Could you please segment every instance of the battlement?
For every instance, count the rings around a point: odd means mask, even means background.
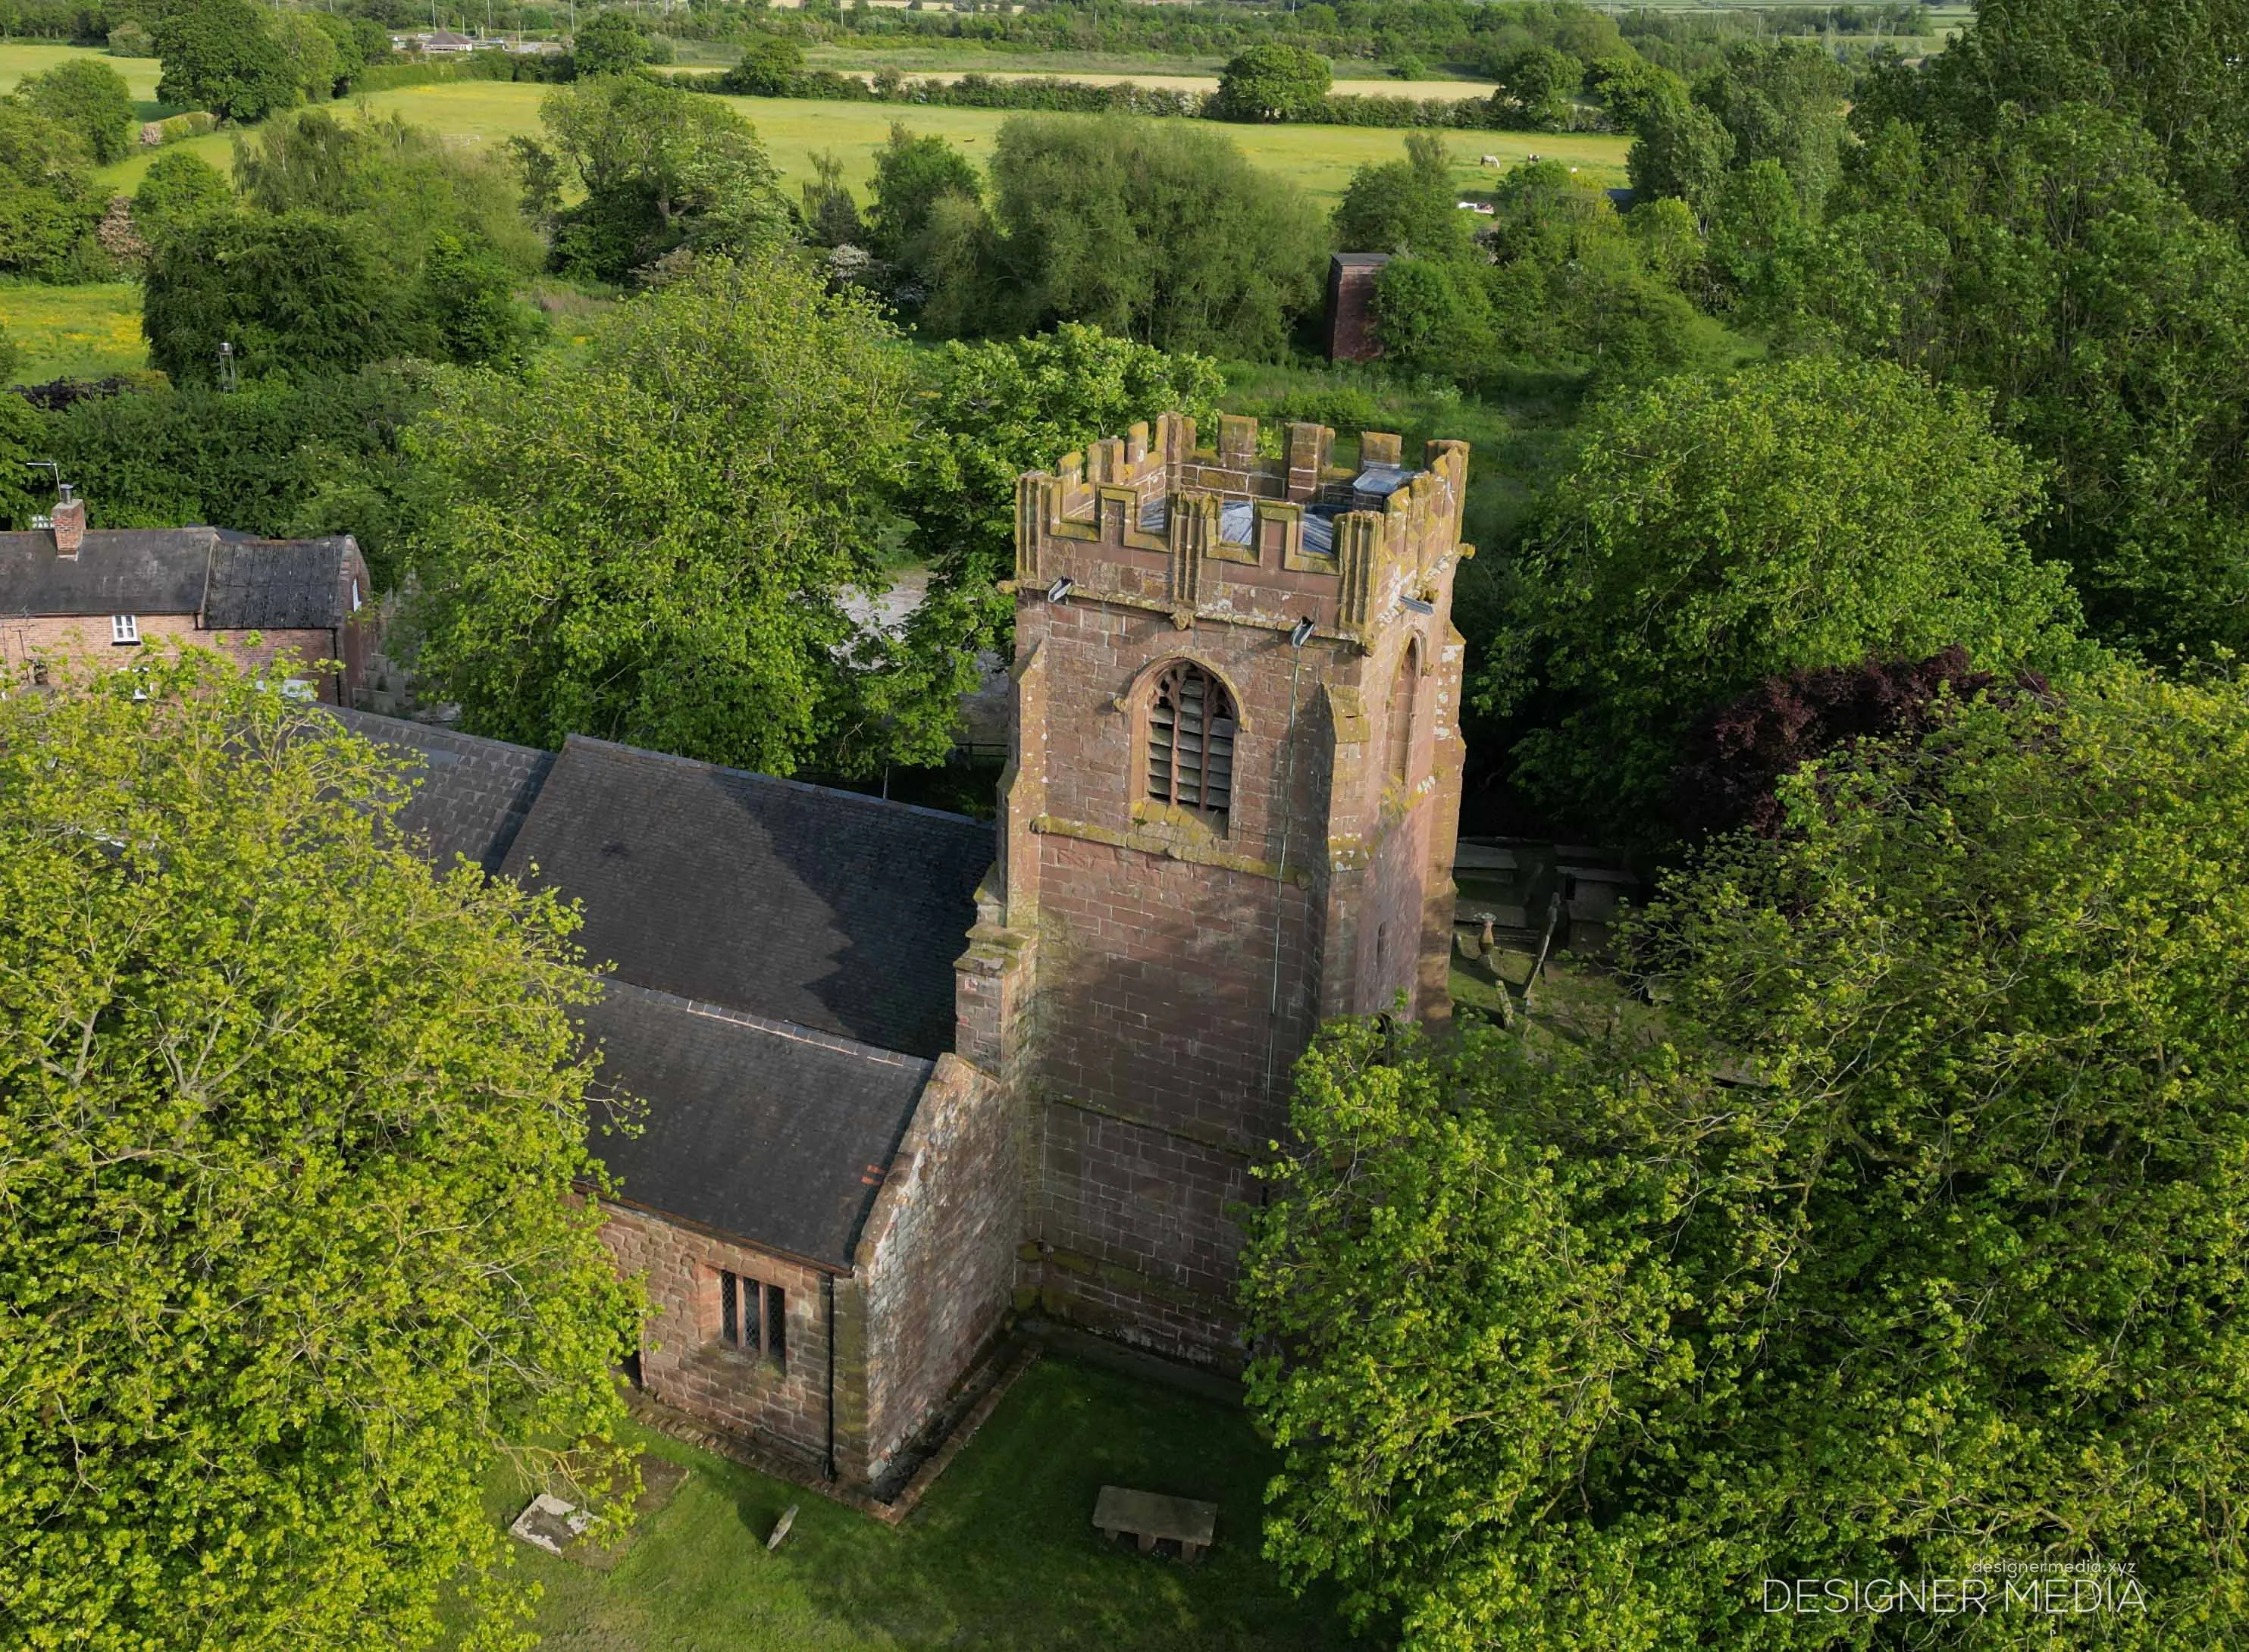
[[[1222,415],[1214,447],[1198,446],[1196,422],[1169,413],[1156,421],[1063,456],[1051,471],[1027,473],[1017,483],[1017,584],[1041,590],[1066,577],[1083,596],[1169,613],[1182,629],[1198,618],[1285,627],[1309,615],[1318,632],[1363,642],[1407,600],[1441,604],[1448,594],[1452,568],[1473,550],[1460,544],[1468,447],[1455,441],[1427,442],[1423,468],[1406,467],[1398,435],[1363,432],[1357,469],[1334,465],[1331,428],[1292,422],[1278,456],[1261,456],[1258,421]]]

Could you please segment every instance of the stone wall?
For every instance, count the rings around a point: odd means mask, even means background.
[[[1441,1014],[1451,891],[1448,856],[1457,819],[1459,655],[1448,617],[1468,456],[1457,443],[1431,443],[1427,470],[1371,501],[1329,463],[1331,431],[1292,425],[1280,456],[1262,458],[1255,422],[1227,417],[1206,449],[1190,422],[1169,416],[1024,479],[1018,491],[1017,729],[1003,796],[1002,864],[992,924],[1036,961],[1022,1088],[1031,1102],[1030,1182],[1017,1299],[1163,1352],[1225,1365],[1239,1360],[1229,1299],[1241,1237],[1231,1213],[1258,1193],[1248,1168],[1285,1127],[1290,1069],[1323,1016],[1388,1009],[1401,992],[1420,1014]],[[1144,784],[1145,706],[1155,675],[1186,659],[1223,685],[1238,715],[1229,812],[1221,824],[1147,799]],[[1255,499],[1245,542],[1216,535],[1218,495]],[[1333,552],[1316,552],[1303,537],[1305,511],[1335,507]],[[1365,463],[1400,463],[1397,436],[1365,433]],[[1290,627],[1307,618],[1310,634],[1295,647]]]
[[[864,1397],[864,1457],[854,1471],[868,1481],[879,1481],[1002,1326],[1010,1305],[1019,1218],[1017,1155],[1005,1093],[993,1079],[953,1054],[941,1058],[918,1102],[854,1254],[854,1275],[867,1311],[863,1364],[839,1357],[838,1386]]]
[[[602,1236],[622,1272],[643,1277],[651,1312],[642,1339],[642,1383],[656,1397],[739,1435],[754,1436],[816,1463],[825,1458],[827,1422],[828,1345],[821,1270],[690,1228],[637,1208],[606,1203]],[[720,1271],[780,1287],[786,1292],[786,1356],[781,1364],[731,1348],[721,1341]],[[845,1403],[838,1382],[838,1470],[849,1477],[863,1457],[863,1406]],[[861,1312],[856,1292],[847,1283],[836,1290],[838,1319]]]

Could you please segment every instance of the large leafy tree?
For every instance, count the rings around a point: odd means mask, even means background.
[[[626,305],[599,327],[581,358],[547,366],[526,382],[480,372],[440,377],[436,409],[409,437],[427,478],[429,520],[413,552],[423,597],[422,668],[478,732],[551,747],[574,731],[781,774],[824,755],[852,700],[855,653],[872,647],[843,608],[845,589],[881,586],[894,524],[891,503],[910,433],[910,362],[871,299],[830,294],[800,264],[779,257],[744,264],[700,260],[688,277]]]
[[[300,93],[291,59],[267,24],[267,14],[250,0],[189,0],[164,10],[155,24],[154,38],[162,69],[156,93],[162,102],[203,110],[229,120],[251,123],[297,101]]]
[[[1789,782],[1785,833],[1725,840],[1668,888],[1635,943],[1660,1004],[1587,1045],[1476,1025],[1445,1051],[1347,1025],[1302,1066],[1291,1139],[1246,1255],[1245,1303],[1263,1348],[1248,1386],[1284,1457],[1265,1527],[1269,1550],[1296,1575],[1338,1578],[1359,1609],[1392,1615],[1412,1651],[1640,1652],[1936,1643],[1994,1648],[2052,1645],[2060,1621],[2008,1604],[1991,1562],[2130,1564],[2070,1634],[2118,1649],[2223,1644],[2243,1621],[2249,1572],[2234,1508],[2249,1463],[2249,990],[2248,691],[2232,681],[2184,687],[2120,672],[2073,686],[2066,703],[2027,695],[1960,703],[1918,743],[1862,746]],[[1989,1611],[1776,1613],[1766,1579],[1975,1580]]]
[[[2171,163],[2146,129],[2089,105],[2010,123],[1989,139],[1942,146],[1900,121],[1874,132],[1820,230],[1778,250],[1789,277],[1767,286],[1804,306],[1804,320],[1855,350],[1892,358],[1937,378],[1991,392],[1996,427],[2050,463],[2054,509],[2036,530],[2040,549],[2070,565],[2095,626],[2107,635],[2166,653],[2249,646],[2249,483],[2238,458],[2249,431],[2249,400],[2232,364],[2249,349],[2249,260],[2232,228],[2198,216],[2170,181]]]
[[[135,136],[135,110],[130,93],[121,76],[107,65],[92,58],[72,59],[42,73],[24,78],[15,95],[33,110],[76,134],[93,164],[105,166],[123,159],[129,153]]]
[[[578,28],[571,43],[572,67],[576,77],[587,79],[628,72],[650,60],[650,45],[632,17],[623,11],[604,10]]]
[[[347,372],[404,352],[422,337],[416,320],[399,303],[395,278],[354,227],[316,212],[277,214],[216,212],[196,217],[154,244],[146,274],[142,323],[153,364],[180,383],[208,383],[217,378],[219,345],[227,343],[244,372]]]
[[[1468,216],[1459,209],[1449,157],[1441,136],[1433,133],[1416,133],[1406,137],[1405,160],[1365,165],[1355,170],[1333,215],[1334,236],[1338,246],[1357,251],[1411,253],[1425,257],[1452,258],[1468,257],[1472,245]]]
[[[893,123],[885,147],[877,151],[870,189],[872,202],[867,222],[873,251],[893,268],[895,294],[902,305],[912,308],[926,298],[938,272],[933,224],[940,202],[950,200],[973,208],[982,202],[982,179],[973,162],[939,135],[914,135],[903,124]]]
[[[595,990],[568,941],[569,912],[464,867],[433,872],[390,825],[406,787],[378,750],[206,655],[102,672],[65,692],[0,699],[0,1642],[111,1651],[265,1646],[356,1649],[430,1645],[449,1596],[484,1624],[471,1643],[495,1644],[513,1617],[484,1484],[504,1456],[537,1463],[554,1441],[604,1436],[621,1414],[610,1368],[636,1338],[637,1305],[598,1241],[582,1098],[591,1073],[571,1018]]]
[[[960,330],[1006,336],[1085,320],[1104,331],[1173,351],[1272,360],[1285,353],[1295,318],[1318,302],[1328,246],[1325,227],[1306,197],[1284,181],[1257,172],[1221,134],[1193,125],[1118,118],[1013,117],[999,131],[992,167],[994,196],[991,228],[973,265],[942,279],[932,307],[959,318]],[[943,280],[974,285],[973,302],[945,291]]]
[[[905,622],[891,671],[864,681],[849,746],[871,751],[886,748],[930,760],[942,755],[953,737],[959,696],[975,684],[980,652],[1008,653],[1014,603],[997,586],[1012,574],[1016,483],[1025,471],[1048,469],[1063,455],[1171,411],[1209,422],[1223,380],[1216,364],[1203,357],[1168,354],[1080,324],[1066,324],[1049,334],[972,346],[953,341],[932,353],[926,366],[910,478],[903,497],[916,555],[931,572],[926,598]]]
[[[2172,178],[2198,212],[2241,226],[2249,221],[2249,195],[2242,183],[2249,160],[2249,103],[2240,95],[2241,65],[2249,58],[2249,12],[2235,0],[2174,0],[2161,5],[2136,4],[2132,0],[1989,0],[1920,73],[1900,67],[1870,79],[1854,117],[1870,131],[1899,116],[1922,126],[1939,147],[1996,137],[2011,119],[2055,113],[2070,105],[2088,105],[2147,130],[2165,154]]]
[[[1332,86],[1332,70],[1327,59],[1306,48],[1285,43],[1269,42],[1249,46],[1230,59],[1221,73],[1217,98],[1219,107],[1227,118],[1248,122],[1311,119]]]
[[[716,99],[636,75],[611,75],[556,89],[541,104],[540,115],[552,150],[527,143],[518,149],[526,171],[553,174],[557,156],[584,191],[582,202],[555,213],[554,259],[565,270],[619,282],[680,250],[733,257],[760,250],[787,237],[794,221],[762,145],[749,123]]]
[[[0,272],[40,281],[87,279],[104,262],[91,236],[101,209],[92,190],[90,161],[85,145],[70,127],[39,113],[20,97],[0,97]]]
[[[1882,657],[1923,656],[1957,643],[1985,670],[2054,657],[2071,648],[2076,604],[2059,568],[2032,559],[2021,528],[2039,498],[2035,469],[2020,449],[1991,434],[1977,397],[1935,388],[1894,365],[1809,360],[1759,367],[1730,378],[1677,377],[1603,405],[1585,424],[1575,463],[1551,491],[1514,574],[1516,618],[1485,677],[1486,692],[1519,704],[1537,693],[1546,724],[1517,749],[1526,778],[1549,799],[1626,832],[1642,826],[1666,793],[1682,734],[1692,718],[1780,671]]]

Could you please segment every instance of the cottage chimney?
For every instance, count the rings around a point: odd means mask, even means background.
[[[74,560],[78,558],[85,536],[86,515],[85,501],[74,497],[72,484],[63,483],[60,487],[60,497],[51,512],[51,522],[58,557]]]

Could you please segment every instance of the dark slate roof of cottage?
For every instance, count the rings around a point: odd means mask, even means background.
[[[421,757],[423,766],[412,797],[397,816],[398,825],[425,843],[435,864],[449,867],[457,853],[491,872],[497,872],[555,759],[553,753],[423,723],[354,710],[330,709],[331,713],[360,735]]]
[[[58,556],[50,531],[0,531],[0,613],[52,616],[203,615],[208,627],[223,629],[332,628],[344,624],[351,609],[347,562],[354,547],[346,536],[302,540],[267,540],[203,526],[165,529],[90,530],[75,559]]]
[[[849,1269],[854,1244],[933,1065],[796,1025],[610,982],[602,1000],[585,1011],[587,1031],[602,1045],[602,1084],[648,1101],[640,1134],[595,1134],[591,1148],[617,1178],[622,1199],[832,1268]]]
[[[262,540],[223,534],[211,557],[205,624],[214,629],[324,628],[343,624],[350,611],[347,569],[351,541],[341,537],[298,540]]]
[[[58,556],[52,534],[45,531],[0,531],[0,614],[45,615],[193,614],[201,611],[207,570],[218,535],[210,527],[155,530],[93,530],[86,532],[76,559]]]
[[[502,866],[505,874],[555,887],[583,902],[586,921],[577,937],[593,960],[613,962],[619,978],[640,986],[761,1015],[912,1056],[932,1057],[953,1047],[955,963],[975,918],[973,892],[994,858],[994,827],[958,816],[574,737],[565,745]]]

